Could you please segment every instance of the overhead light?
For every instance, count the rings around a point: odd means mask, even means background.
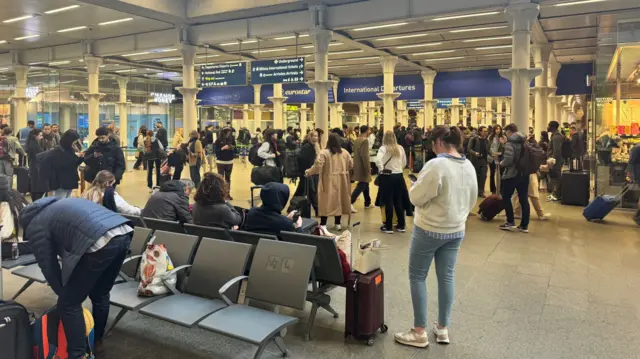
[[[180,57],[173,57],[171,58],[167,58],[157,59],[154,61],[160,62],[177,61],[183,59]]]
[[[607,1],[605,0],[580,0],[578,1],[574,1],[563,3],[556,4],[553,6],[557,7],[570,6],[586,4],[601,2]]]
[[[177,49],[175,48],[170,48],[168,49],[163,49],[155,51],[153,52],[159,52],[161,53],[166,52],[170,52],[177,51]]]
[[[427,43],[410,45],[406,45],[395,47],[398,49],[404,49],[421,47],[425,47],[442,45],[442,42],[435,42],[433,43]]]
[[[240,43],[245,44],[249,44],[256,43],[259,41],[257,40],[245,40],[241,41],[227,43],[223,43],[219,45],[222,46],[227,46],[240,45]]]
[[[487,41],[502,40],[511,39],[513,38],[510,34],[509,36],[491,37],[484,38],[468,39],[462,41],[466,43],[469,42],[474,42]]]
[[[30,66],[38,65],[46,63],[44,62],[32,62],[34,63],[29,63]]]
[[[419,34],[402,35],[398,36],[384,37],[382,38],[374,39],[374,41],[387,41],[403,39],[421,37],[423,37],[429,35],[426,33],[421,33]]]
[[[444,61],[449,60],[454,60],[463,59],[466,57],[462,56],[458,56],[460,57],[454,57],[442,58],[430,59],[422,60],[426,62]]]
[[[5,40],[0,40],[0,44],[4,44],[8,42]]]
[[[74,9],[80,7],[80,5],[70,5],[72,6],[68,6],[60,8],[47,11],[43,12],[46,14],[53,14],[57,13]]]
[[[332,69],[339,68],[345,68],[349,66],[347,65],[335,65],[333,66],[329,66],[326,68],[334,68]]]
[[[485,27],[473,28],[461,29],[451,30],[448,32],[453,33],[459,33],[470,32],[483,31],[490,30],[507,28],[507,26],[492,26],[490,27]]]
[[[275,48],[277,49],[272,49],[258,50],[251,52],[255,54],[263,53],[276,52],[285,51],[288,49],[284,48]]]
[[[489,54],[483,55],[481,56],[488,57],[505,56],[510,56],[513,54],[509,53],[499,53],[497,54]]]
[[[371,57],[365,57],[353,58],[345,59],[348,61],[357,61],[364,60],[379,59],[379,56],[373,56]]]
[[[346,54],[361,53],[365,51],[363,50],[347,50],[347,51],[329,52],[329,55],[341,55]]]
[[[500,14],[500,12],[496,11],[491,12],[477,13],[471,14],[459,15],[443,17],[435,18],[431,20],[435,21],[442,21],[458,19],[474,17],[487,16]]]
[[[127,54],[121,55],[124,57],[139,56],[143,55],[147,55],[151,53],[152,52],[147,51],[146,52],[142,52],[136,53]]]
[[[35,17],[35,15],[31,14],[27,15],[26,15],[10,19],[4,20],[3,23],[11,23],[28,19]]]
[[[59,84],[67,84],[76,82],[76,80],[71,80],[67,81],[59,82]]]
[[[63,29],[56,31],[59,33],[69,32],[73,31],[82,30],[87,28],[87,26],[77,26],[79,27],[75,27]]]
[[[58,61],[56,62],[50,62],[49,65],[52,66],[68,64],[71,62],[69,61]]]
[[[481,47],[475,48],[475,50],[488,50],[497,49],[510,48],[513,46],[511,45],[501,45],[497,46],[493,46]]]
[[[418,53],[411,54],[411,56],[415,56],[430,55],[441,54],[448,53],[452,53],[456,51],[457,50],[443,50],[439,51],[435,51]]]
[[[309,65],[313,65],[316,63],[312,61],[309,62],[306,62],[306,65],[309,66]]]
[[[371,63],[367,64],[364,64],[364,66],[381,66],[381,64],[379,63]]]
[[[0,68],[0,72],[4,72],[9,70],[9,68]]]
[[[29,35],[21,37],[15,38],[13,39],[17,41],[22,40],[30,39],[39,37],[41,35],[37,34],[35,35]]]
[[[332,42],[327,46],[340,46],[344,44],[340,42]]]
[[[353,31],[363,31],[379,29],[392,27],[396,27],[403,26],[408,24],[408,22],[399,22],[401,23],[386,24],[382,25],[372,26],[360,28],[353,29]]]
[[[126,18],[115,20],[104,22],[98,24],[99,26],[103,26],[115,24],[125,22],[131,21],[135,18],[129,17],[131,18]]]
[[[124,70],[120,70],[114,71],[117,73],[121,73],[136,72],[136,69],[126,69]]]
[[[277,41],[284,40],[295,39],[296,37],[300,38],[304,37],[308,37],[310,35],[306,34],[301,34],[296,36],[296,35],[281,37],[274,38],[273,40],[279,40]]]

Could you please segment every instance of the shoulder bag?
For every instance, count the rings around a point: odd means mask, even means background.
[[[385,168],[386,166],[390,161],[393,157],[392,155],[385,163],[384,162],[383,169],[374,181],[374,185],[379,186],[380,176],[383,175],[387,175],[391,173],[391,170],[386,170]]]

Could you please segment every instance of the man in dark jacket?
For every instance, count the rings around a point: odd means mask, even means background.
[[[295,136],[295,132],[293,128],[294,127],[289,126],[287,129],[286,144],[285,146],[287,150],[292,151],[296,150],[298,147],[299,141],[296,140]]]
[[[551,187],[549,190],[550,194],[549,199],[555,201],[559,200],[561,188],[560,187],[560,180],[563,164],[564,166],[564,159],[562,153],[562,149],[565,139],[564,134],[559,130],[560,126],[557,121],[550,121],[548,127],[548,132],[551,133],[551,137],[548,149],[548,158],[553,158],[556,162],[549,170],[549,175]]]
[[[290,218],[281,214],[289,199],[290,191],[289,187],[281,183],[272,182],[266,184],[259,194],[262,202],[262,206],[251,208],[248,212],[245,220],[244,229],[248,231],[256,232],[265,234],[278,235],[282,231],[296,231],[296,223]]]
[[[484,190],[486,185],[489,147],[489,143],[487,138],[488,134],[487,128],[481,125],[478,131],[478,136],[473,137],[469,142],[468,149],[471,161],[476,171],[478,187],[478,196],[485,199]]]
[[[509,124],[503,128],[508,139],[505,145],[505,151],[500,165],[503,171],[501,182],[502,187],[501,190],[507,219],[506,223],[498,227],[503,230],[511,230],[516,229],[513,206],[511,200],[515,190],[517,191],[519,200],[522,208],[522,217],[520,225],[516,228],[521,232],[528,233],[528,228],[530,216],[530,207],[528,199],[529,174],[524,172],[520,165],[520,161],[524,154],[524,145],[526,137],[518,131],[516,124]]]
[[[156,125],[157,130],[156,134],[156,138],[162,143],[164,149],[166,150],[168,147],[168,136],[167,131],[163,126],[162,122],[158,121]]]
[[[98,172],[102,170],[106,170],[114,174],[116,181],[116,185],[119,184],[126,169],[126,164],[123,152],[115,140],[110,137],[108,129],[104,127],[99,127],[95,133],[97,137],[85,153],[84,160],[87,166],[85,170],[85,180],[90,183],[94,180]]]
[[[73,198],[59,200],[53,197],[48,197],[37,201],[22,210],[20,216],[21,225],[24,230],[24,237],[32,250],[47,282],[58,297],[57,306],[66,333],[68,357],[72,359],[85,358],[85,323],[82,306],[83,302],[88,296],[92,302],[96,344],[100,345],[107,321],[109,310],[109,294],[117,277],[129,247],[133,230],[129,225],[128,220],[116,213],[85,199]]]
[[[574,169],[578,171],[583,171],[583,158],[585,151],[585,142],[583,138],[584,133],[580,130],[574,125],[570,128],[571,140],[572,156],[571,161],[571,169]]]
[[[189,198],[192,188],[188,186],[181,180],[172,180],[166,182],[161,186],[159,191],[154,193],[149,199],[141,213],[143,217],[153,218],[170,221],[177,221],[181,223],[192,223],[192,215],[189,209]]]

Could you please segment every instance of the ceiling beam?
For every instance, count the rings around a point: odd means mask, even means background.
[[[177,25],[187,25],[192,22],[186,17],[187,0],[155,0],[151,1],[145,0],[78,0],[80,2],[106,8],[128,14],[140,17]]]

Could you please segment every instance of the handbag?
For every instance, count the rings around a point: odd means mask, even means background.
[[[277,182],[282,183],[282,173],[279,167],[265,166],[261,166],[259,167],[253,167],[251,174],[251,182],[258,186],[264,185],[271,182]]]
[[[172,262],[164,245],[160,244],[153,244],[154,236],[144,252],[140,265],[140,282],[138,288],[138,295],[148,297],[166,294],[170,291],[169,286],[174,286],[177,282],[177,274],[171,272],[174,268]]]
[[[389,163],[392,158],[391,156],[385,163],[384,163],[382,172],[378,175],[374,181],[374,185],[379,186],[380,184],[380,175],[387,175],[391,173],[391,171],[385,169],[386,165]]]

